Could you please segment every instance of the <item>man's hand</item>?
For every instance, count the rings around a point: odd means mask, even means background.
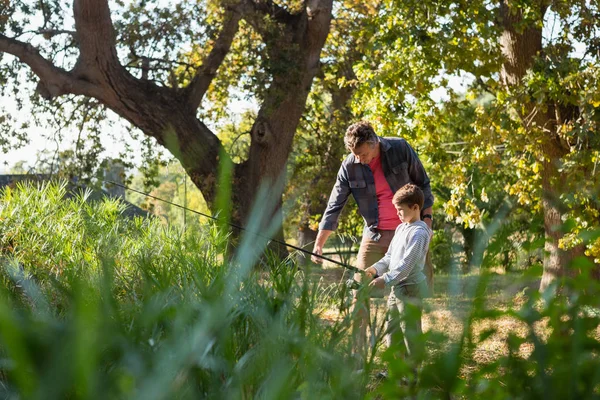
[[[311,255],[311,261],[316,264],[321,264],[323,263],[323,259],[314,255]],[[316,244],[312,252],[319,255],[322,255],[323,251],[322,247],[318,247]]]
[[[313,250],[313,254],[314,253],[318,255],[323,255],[323,248],[328,238],[333,232],[329,230],[319,230],[315,243]],[[323,264],[323,259],[314,255],[311,255],[311,261],[316,264]]]
[[[382,289],[385,287],[385,282],[383,278],[384,277],[378,277],[370,282],[369,285],[370,287],[374,287]]]

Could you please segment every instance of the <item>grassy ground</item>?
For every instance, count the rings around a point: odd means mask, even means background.
[[[476,288],[481,276],[478,273],[463,275],[455,275],[439,274],[435,276],[434,295],[425,300],[423,319],[424,332],[440,333],[448,337],[448,347],[461,337],[467,319],[472,309]],[[496,331],[480,343],[475,350],[474,364],[464,366],[462,374],[466,375],[479,364],[488,363],[507,353],[506,340],[510,332],[524,338],[527,333],[527,326],[513,318],[505,316],[494,319],[477,321],[473,326],[473,332],[476,337],[483,332],[492,329]],[[530,290],[536,290],[539,286],[539,279],[525,279],[518,272],[508,274],[492,274],[486,286],[484,297],[487,309],[503,311],[511,308],[518,309],[525,300],[525,293]],[[311,268],[312,279],[322,279],[325,284],[343,282],[351,276],[343,268],[327,265],[321,268]],[[386,311],[386,299],[373,299],[371,307],[372,315],[377,315],[380,321]],[[323,318],[333,320],[340,317],[334,308],[324,311]],[[527,357],[532,351],[531,344],[525,343],[520,348],[523,357]]]

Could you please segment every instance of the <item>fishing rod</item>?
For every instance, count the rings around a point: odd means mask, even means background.
[[[307,250],[277,239],[271,238],[256,232],[253,232],[239,225],[201,212],[196,210],[191,209],[176,203],[163,199],[116,182],[112,181],[99,179],[103,182],[111,184],[122,188],[142,195],[165,203],[182,209],[208,218],[219,222],[223,222],[232,227],[247,232],[276,243],[291,248],[309,255],[314,256],[329,262],[333,263],[356,273],[364,274],[364,271],[358,268]]]

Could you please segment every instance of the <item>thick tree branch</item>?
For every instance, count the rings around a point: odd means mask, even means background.
[[[76,68],[79,73],[86,76],[89,80],[103,84],[107,83],[107,74],[114,76],[125,73],[125,69],[119,63],[116,50],[116,37],[107,0],[74,0],[74,16],[76,29],[79,40],[80,56]]]
[[[230,50],[234,37],[238,30],[239,24],[241,17],[239,13],[231,11],[226,14],[220,34],[216,40],[212,49],[200,68],[199,67],[194,78],[187,88],[188,92],[188,103],[192,109],[196,109],[199,105],[210,84],[216,75],[217,70]]]
[[[53,98],[67,93],[90,96],[94,97],[99,95],[98,88],[89,82],[75,78],[72,74],[56,66],[42,56],[37,49],[29,44],[10,38],[0,34],[0,52],[11,54],[17,57],[20,61],[29,66],[32,70],[40,79],[38,90],[43,97],[48,98]]]
[[[255,10],[265,15],[269,15],[276,21],[282,23],[288,24],[292,22],[296,19],[296,16],[290,13],[282,7],[276,4],[271,0],[248,0],[253,6]]]
[[[235,5],[230,7],[240,13],[245,21],[249,23],[257,32],[263,32],[264,25],[263,20],[264,16],[270,16],[275,21],[290,26],[296,22],[301,18],[302,13],[294,14],[289,13],[287,10],[270,0],[242,0]]]

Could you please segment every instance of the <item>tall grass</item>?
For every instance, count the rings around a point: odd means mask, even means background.
[[[335,285],[327,287],[296,268],[292,262],[263,256],[268,236],[278,228],[257,207],[250,219],[250,231],[260,231],[262,236],[243,235],[234,254],[226,254],[228,239],[216,225],[185,234],[165,227],[153,219],[124,219],[122,203],[114,201],[87,203],[85,192],[65,201],[65,184],[48,184],[38,187],[25,185],[0,193],[0,372],[0,397],[31,399],[75,398],[180,399],[192,398],[263,399],[442,398],[593,398],[600,394],[598,283],[588,278],[593,265],[581,258],[572,266],[580,271],[574,279],[565,279],[563,296],[526,292],[520,302],[499,310],[489,301],[491,275],[485,269],[466,286],[451,281],[444,296],[468,302],[461,336],[452,339],[441,326],[422,334],[421,350],[408,360],[394,358],[402,343],[386,349],[380,347],[381,319],[372,321],[374,336],[362,365],[353,356],[352,319],[347,288]],[[477,362],[476,348],[496,334],[494,326],[478,330],[474,328],[509,316],[527,327],[525,335],[511,334],[505,339],[507,352],[491,361]],[[379,383],[369,372],[386,367],[391,378]],[[334,307],[340,310],[340,319],[325,321],[321,312]],[[417,317],[411,309],[404,318]],[[523,345],[533,348],[524,355]],[[410,379],[418,369],[418,380]]]
[[[224,240],[214,227],[184,235],[151,219],[126,220],[122,216],[123,204],[109,200],[89,205],[84,192],[70,201],[64,201],[65,185],[48,184],[40,187],[22,186],[3,192],[0,201],[0,245],[2,249],[3,285],[0,297],[0,337],[2,348],[0,396],[18,398],[127,398],[154,399],[179,398],[360,398],[366,391],[352,375],[353,369],[345,360],[347,322],[323,326],[318,311],[325,309],[331,300],[327,289],[309,281],[289,263],[272,259],[262,260],[263,268],[255,268],[267,242],[264,238],[250,235],[243,238],[234,257],[223,257]],[[255,226],[263,225],[264,219],[259,209],[250,219]],[[265,237],[275,228],[266,226]]]

